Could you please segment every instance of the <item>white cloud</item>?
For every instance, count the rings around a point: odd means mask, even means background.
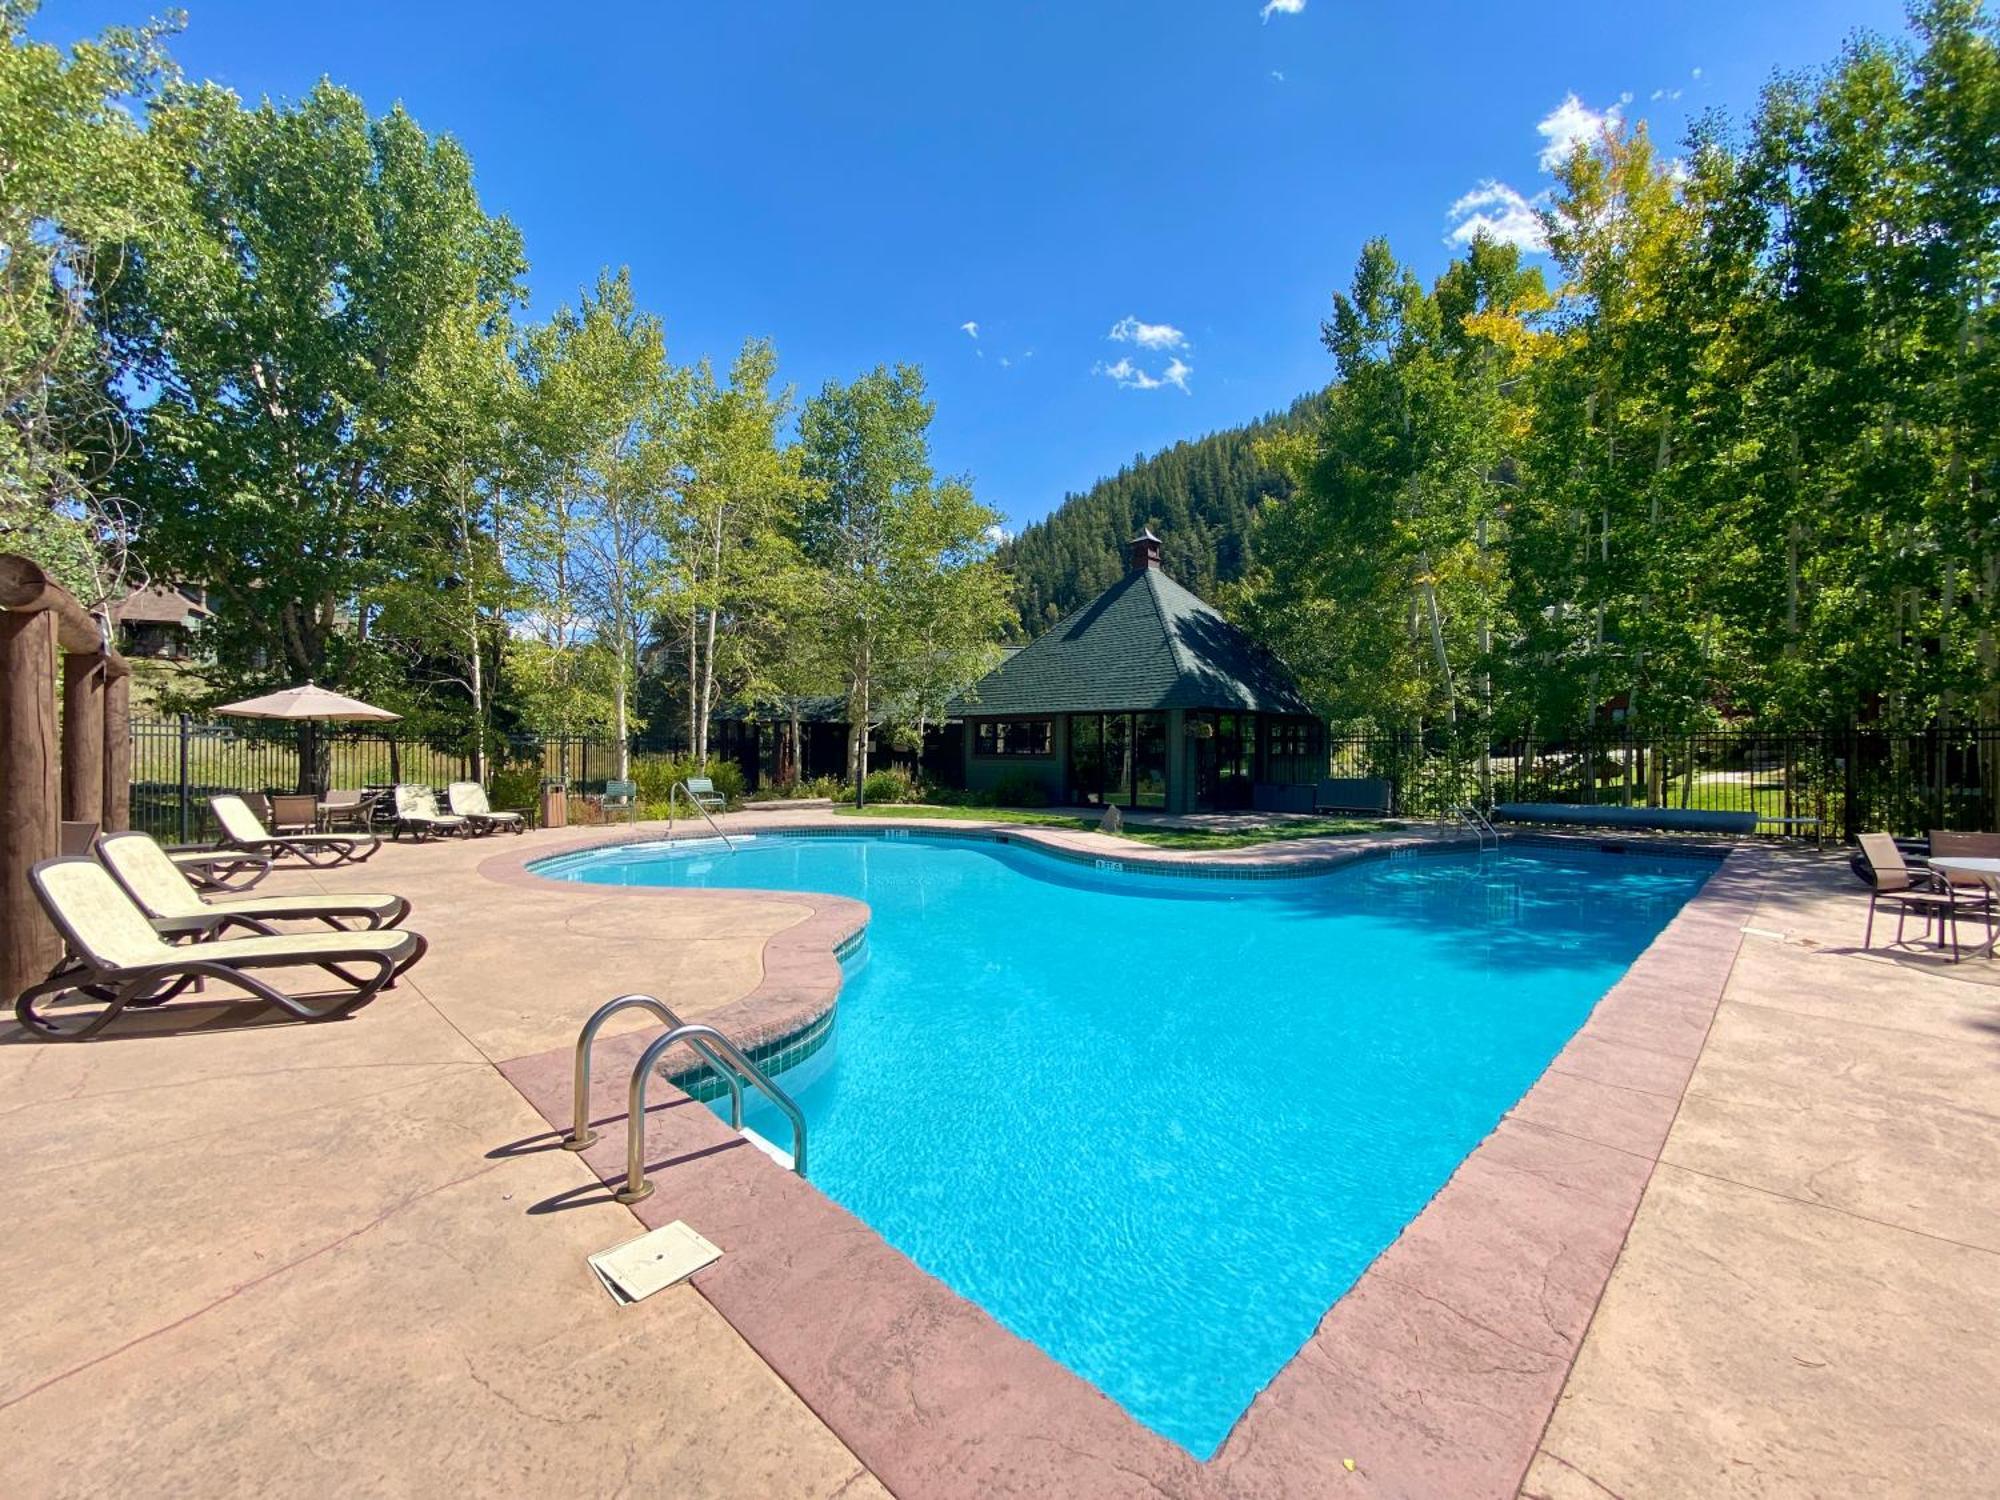
[[[1703,69],[1697,65],[1691,71],[1690,78],[1697,81],[1703,77]]]
[[[1507,184],[1488,179],[1455,201],[1446,212],[1453,223],[1448,237],[1451,243],[1465,245],[1480,236],[1525,250],[1538,253],[1546,248],[1540,221],[1534,212],[1542,195],[1532,201]]]
[[[1614,104],[1601,111],[1589,109],[1573,92],[1566,95],[1561,103],[1536,125],[1537,132],[1545,139],[1537,160],[1542,171],[1553,172],[1565,163],[1578,143],[1593,141],[1606,130],[1617,126],[1622,118],[1621,104]]]
[[[1002,355],[999,359],[999,363],[1002,368],[1011,368],[1012,364],[1012,360],[1008,356]]]
[[[962,331],[975,341],[979,338],[979,324],[975,321],[966,321],[960,325]]]
[[[1654,89],[1649,97],[1653,101],[1669,101],[1678,100],[1682,95],[1683,91],[1679,88],[1668,89],[1663,87]]]
[[[1158,350],[1187,347],[1187,340],[1182,331],[1170,324],[1149,324],[1129,315],[1113,325],[1106,336],[1114,341],[1134,343],[1142,348]]]
[[[1286,81],[1286,76],[1283,70],[1274,70],[1269,71],[1269,77],[1273,80],[1281,84]]]
[[[1305,8],[1306,0],[1266,0],[1260,11],[1260,19],[1267,24],[1273,13],[1285,15],[1299,15]]]
[[[1162,374],[1156,376],[1136,365],[1127,357],[1108,365],[1100,363],[1093,367],[1093,373],[1113,380],[1121,389],[1154,390],[1172,386],[1190,394],[1189,379],[1193,373],[1192,367],[1176,355]]]
[[[982,540],[988,545],[997,547],[1013,540],[1014,534],[1002,524],[995,522],[981,532]]]

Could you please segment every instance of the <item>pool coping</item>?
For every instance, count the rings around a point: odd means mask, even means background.
[[[1613,1266],[1704,1042],[1764,874],[1760,851],[1667,840],[1529,835],[1507,841],[1721,854],[1718,869],[1602,998],[1546,1071],[1321,1320],[1313,1334],[1258,1395],[1211,1459],[1201,1463],[903,1256],[860,1220],[744,1143],[709,1112],[668,1087],[649,1113],[649,1152],[662,1189],[634,1209],[650,1227],[684,1216],[728,1252],[693,1285],[897,1495],[1316,1496],[1337,1479],[1370,1494],[1514,1495],[1523,1479]],[[706,1018],[754,1042],[778,1040],[827,1013],[838,1000],[841,948],[866,927],[866,906],[843,897],[783,894],[811,910],[804,921],[766,939],[762,983]],[[602,1138],[583,1157],[607,1185],[623,1172],[622,1077],[654,1028],[601,1041],[591,1104]],[[568,1119],[568,1047],[503,1062],[500,1070],[554,1126]],[[497,856],[478,867],[489,879],[580,892],[592,887],[534,875],[527,864],[646,838],[612,832],[551,851]],[[1471,842],[1411,838],[1284,865],[1313,875],[1413,847],[1441,851]],[[1001,838],[1086,864],[1095,858],[1011,826]],[[772,893],[659,889],[661,898],[771,901]],[[1141,856],[1121,861],[1128,869],[1189,864]],[[942,834],[988,840],[992,829],[943,829]],[[895,823],[833,831],[878,837]]]

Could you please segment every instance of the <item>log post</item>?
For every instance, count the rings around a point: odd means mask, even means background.
[[[67,653],[63,660],[63,697],[61,791],[61,817],[63,821],[102,824],[104,775],[105,697],[105,660],[102,654]]]
[[[123,662],[114,657],[108,665],[104,698],[103,729],[101,825],[104,832],[122,832],[130,828],[132,746],[130,732],[130,670],[115,670]]]
[[[0,611],[0,998],[8,1001],[52,970],[60,951],[58,938],[39,907],[27,878],[31,865],[55,855],[58,848],[57,757],[53,665],[58,623],[53,613]]]

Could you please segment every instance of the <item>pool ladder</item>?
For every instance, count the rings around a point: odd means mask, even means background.
[[[807,1134],[805,1120],[796,1103],[719,1030],[706,1024],[685,1022],[654,996],[627,994],[605,1003],[587,1020],[579,1034],[574,1057],[572,1131],[561,1143],[565,1150],[581,1151],[599,1138],[589,1119],[591,1050],[597,1034],[611,1017],[627,1009],[644,1009],[669,1028],[648,1046],[633,1068],[628,1086],[628,1139],[626,1185],[615,1195],[621,1203],[633,1204],[652,1194],[653,1184],[645,1177],[646,1095],[651,1075],[666,1051],[685,1041],[730,1088],[730,1127],[744,1134],[742,1081],[746,1078],[787,1117],[793,1130],[792,1170],[801,1177],[807,1176]]]
[[[1475,806],[1469,804],[1454,808],[1448,815],[1447,821],[1463,823],[1471,828],[1477,837],[1479,850],[1483,852],[1488,848],[1487,841],[1491,837],[1493,850],[1497,851],[1502,843],[1498,831],[1488,818]]]
[[[668,828],[666,837],[669,844],[673,841],[677,805],[683,798],[707,824],[712,833],[721,839],[730,853],[736,853],[736,846],[727,834],[720,828],[701,801],[682,779],[670,786]]]

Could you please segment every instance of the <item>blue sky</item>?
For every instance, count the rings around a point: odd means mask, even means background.
[[[1518,227],[1521,203],[1546,187],[1540,153],[1615,106],[1671,141],[1704,108],[1745,112],[1772,71],[1828,62],[1853,28],[1901,29],[1901,0],[1673,0],[1649,6],[1500,6],[1468,0],[1050,0],[1046,3],[789,0],[656,4],[374,3],[370,0],[184,0],[190,23],[174,48],[186,69],[252,96],[296,97],[326,74],[382,111],[400,99],[429,130],[451,132],[472,152],[484,204],[523,227],[537,314],[574,297],[602,265],[630,264],[639,297],[664,316],[672,355],[726,361],[746,334],[770,335],[801,394],[886,361],[920,362],[938,406],[933,453],[1018,527],[1143,452],[1277,408],[1329,378],[1317,325],[1368,236],[1382,234],[1429,275],[1449,258],[1451,230],[1477,212]],[[55,41],[143,18],[159,5],[49,0],[34,29]]]

